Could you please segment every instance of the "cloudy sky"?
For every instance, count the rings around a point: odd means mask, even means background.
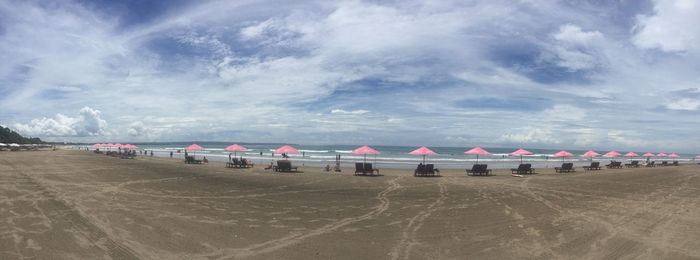
[[[700,149],[700,25],[700,0],[610,0],[358,1],[18,1],[0,1],[0,123],[28,135],[55,141],[175,141],[204,140],[322,144],[377,144],[450,146],[547,147],[694,152]]]

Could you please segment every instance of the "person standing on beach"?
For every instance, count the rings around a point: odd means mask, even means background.
[[[173,151],[170,151],[170,158],[174,157],[173,156]]]
[[[150,151],[150,156],[153,157],[154,153],[153,154],[153,150]]]

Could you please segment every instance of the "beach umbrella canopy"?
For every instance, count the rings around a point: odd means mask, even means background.
[[[584,157],[594,157],[602,155],[592,150],[590,150],[588,151],[581,156]]]
[[[510,155],[515,156],[520,156],[521,162],[522,165],[522,157],[526,155],[533,155],[533,153],[524,149],[520,148],[515,151],[510,153]]]
[[[359,148],[352,150],[351,154],[364,155],[364,163],[366,163],[366,155],[368,154],[373,155],[380,154],[380,152],[369,146],[365,145]]]
[[[552,155],[554,157],[561,157],[562,159],[563,162],[564,160],[564,158],[569,157],[575,156],[573,154],[567,151],[563,150],[560,151]]]
[[[234,157],[236,154],[236,153],[240,151],[243,152],[248,150],[247,148],[241,145],[236,144],[232,144],[234,145],[227,146],[224,150],[231,152],[234,152]],[[229,156],[230,158],[230,153]]]
[[[424,146],[410,152],[409,153],[409,154],[416,155],[422,155],[423,157],[423,164],[425,164],[425,159],[426,155],[431,155],[438,154],[436,153],[430,149]]]
[[[679,155],[675,153],[672,153],[668,155],[668,157],[675,158],[681,157]]]
[[[617,157],[622,155],[618,152],[614,151],[610,151],[610,152],[604,154],[603,156],[608,157]]]
[[[669,155],[664,153],[663,153],[659,153],[655,155],[658,157],[666,157]]]
[[[197,144],[192,144],[188,146],[184,149],[187,151],[197,151],[205,149],[201,146]]]
[[[628,157],[638,157],[640,156],[636,153],[632,152],[629,152],[623,156]]]
[[[641,156],[646,157],[652,157],[656,155],[652,153],[651,153],[646,153]]]
[[[464,152],[464,154],[475,155],[476,155],[476,163],[478,164],[479,155],[490,155],[491,153],[485,150],[480,147],[476,147]]]
[[[289,145],[284,145],[284,146],[277,148],[274,152],[274,153],[283,154],[299,154],[299,150]]]

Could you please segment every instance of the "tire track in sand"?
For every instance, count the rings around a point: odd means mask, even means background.
[[[327,233],[348,225],[373,218],[385,212],[390,207],[390,201],[387,195],[392,192],[403,187],[397,183],[397,180],[404,177],[398,177],[388,181],[389,186],[385,189],[377,194],[376,198],[380,203],[371,211],[361,216],[346,218],[310,231],[302,234],[292,234],[276,239],[253,245],[245,248],[229,249],[224,249],[214,253],[203,256],[206,257],[214,257],[218,259],[234,259],[250,257],[260,254],[272,252],[292,245],[300,242],[305,239]]]
[[[438,184],[440,192],[439,197],[425,209],[410,219],[408,224],[403,230],[401,239],[397,245],[393,249],[390,253],[391,259],[395,260],[400,258],[404,259],[408,259],[410,255],[410,252],[415,245],[419,244],[416,240],[416,233],[423,225],[428,217],[442,205],[447,197],[447,189],[443,182],[444,178],[442,178]]]

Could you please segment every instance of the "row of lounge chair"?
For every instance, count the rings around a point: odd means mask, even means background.
[[[355,171],[354,175],[375,175],[375,172],[378,176],[380,170],[372,167],[374,166],[370,163],[355,163]]]
[[[226,167],[229,168],[250,168],[254,166],[255,165],[247,160],[248,159],[242,158],[237,158],[233,157],[231,161],[227,162]]]
[[[291,161],[287,160],[278,160],[276,165],[273,166],[273,171],[278,172],[297,172],[298,170],[298,168],[294,166],[292,166]]]
[[[195,159],[195,157],[193,156],[185,156],[185,158],[184,162],[187,164],[201,164],[204,162],[201,160]]]
[[[487,164],[473,164],[471,171],[470,169],[466,169],[467,175],[476,176],[486,176],[490,174],[491,172],[490,168],[489,170]]]
[[[439,169],[435,168],[433,164],[419,164],[415,170],[414,172],[414,176],[417,177],[435,177],[440,176],[440,172]]]

